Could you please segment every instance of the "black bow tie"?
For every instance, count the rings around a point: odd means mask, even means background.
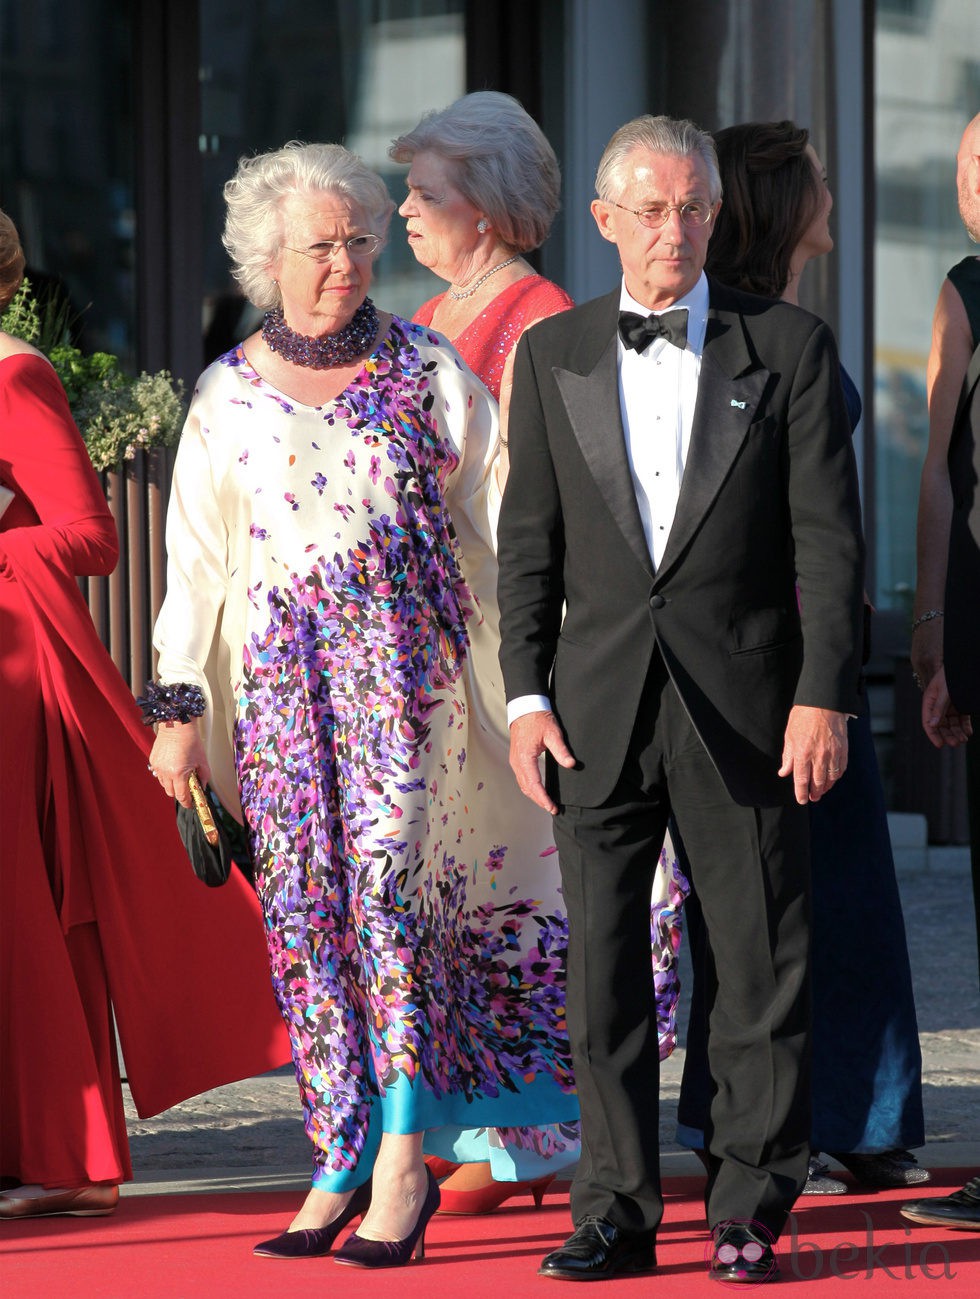
[[[679,308],[659,315],[651,314],[645,317],[631,312],[619,312],[619,332],[625,347],[641,352],[654,340],[661,338],[682,349],[686,348],[688,312],[686,308]]]

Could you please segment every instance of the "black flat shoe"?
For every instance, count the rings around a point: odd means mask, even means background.
[[[652,1232],[629,1232],[600,1217],[586,1217],[563,1245],[545,1257],[538,1270],[538,1276],[562,1280],[583,1281],[604,1279],[619,1275],[650,1273],[656,1269],[656,1259]]]
[[[337,1236],[350,1222],[366,1213],[371,1201],[371,1184],[370,1180],[355,1190],[349,1202],[338,1216],[324,1227],[316,1229],[304,1229],[284,1232],[275,1237],[257,1244],[253,1249],[253,1255],[278,1259],[298,1259],[328,1256]]]
[[[811,1156],[809,1161],[808,1168],[807,1180],[801,1192],[802,1195],[831,1195],[846,1194],[848,1190],[847,1183],[831,1176],[828,1165],[822,1162],[815,1156]]]
[[[855,1153],[851,1152],[833,1153],[832,1157],[850,1171],[855,1180],[864,1186],[877,1189],[887,1189],[922,1185],[931,1182],[931,1173],[920,1165],[912,1153],[901,1148],[872,1153]]]
[[[740,1222],[720,1223],[712,1229],[713,1244],[709,1275],[714,1280],[739,1283],[762,1283],[779,1279],[779,1270],[771,1240],[764,1235],[761,1228],[752,1229]]]
[[[902,1216],[918,1224],[942,1226],[951,1228],[980,1231],[980,1174],[970,1180],[962,1189],[944,1197],[934,1197],[904,1204],[900,1209]]]

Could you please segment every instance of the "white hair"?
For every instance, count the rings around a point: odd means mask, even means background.
[[[446,108],[426,114],[414,129],[394,139],[388,155],[397,162],[410,163],[417,152],[433,152],[452,165],[452,183],[474,207],[485,213],[504,245],[521,253],[538,248],[547,237],[560,205],[560,172],[555,153],[539,126],[516,99],[500,92],[482,91],[465,95]]]
[[[664,116],[642,115],[621,126],[612,136],[599,162],[595,183],[597,197],[604,201],[613,201],[613,195],[620,195],[628,182],[624,174],[625,165],[632,153],[640,147],[663,156],[700,157],[707,168],[709,179],[709,201],[714,205],[722,196],[722,183],[714,143],[710,134],[686,119],[674,119]]]
[[[385,239],[394,204],[382,179],[354,154],[340,145],[291,141],[277,150],[240,159],[235,175],[224,186],[227,215],[222,241],[232,260],[233,273],[247,298],[262,311],[280,305],[279,290],[268,269],[281,249],[284,232],[282,204],[287,195],[329,193],[346,199],[362,211],[372,232]]]

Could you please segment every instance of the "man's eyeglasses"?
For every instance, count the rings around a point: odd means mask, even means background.
[[[362,234],[340,241],[324,241],[307,250],[285,246],[286,250],[293,251],[309,258],[319,264],[325,264],[332,260],[342,247],[346,248],[351,257],[363,257],[372,255],[381,244],[381,237],[375,234]]]
[[[613,201],[613,205],[636,216],[642,225],[652,229],[659,228],[666,224],[672,211],[677,211],[684,225],[690,227],[701,227],[709,221],[713,213],[713,206],[701,200],[692,200],[682,205],[652,204],[642,209],[634,210]]]

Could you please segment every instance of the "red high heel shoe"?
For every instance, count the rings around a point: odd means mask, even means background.
[[[529,1194],[533,1197],[536,1209],[541,1207],[545,1192],[554,1180],[553,1174],[532,1181],[520,1182],[506,1182],[492,1181],[486,1185],[468,1190],[455,1190],[444,1185],[441,1188],[441,1202],[437,1213],[457,1215],[476,1215],[492,1213],[508,1200]]]

